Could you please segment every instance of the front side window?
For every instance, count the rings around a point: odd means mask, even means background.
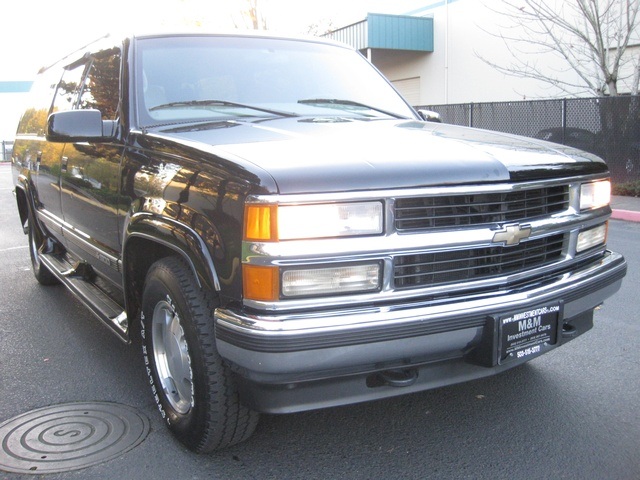
[[[211,36],[185,36],[139,39],[136,46],[136,80],[138,121],[141,126],[149,126],[192,121],[276,116],[280,115],[301,116],[344,116],[366,118],[414,118],[413,111],[380,74],[358,53],[347,48],[319,43],[266,38]]]
[[[83,87],[79,96],[77,108],[84,109],[98,109],[102,114],[103,120],[115,120],[117,116],[119,97],[120,48],[114,48],[96,53],[92,58],[86,75],[83,82]]]
[[[87,67],[86,61],[75,63],[66,67],[57,88],[53,103],[53,112],[57,112],[70,110],[76,108],[77,100],[78,95],[81,89],[83,77]]]
[[[74,109],[96,109],[100,111],[104,120],[113,120],[117,117],[119,94],[120,48],[116,48],[98,52],[79,61],[65,67],[62,78],[57,87],[53,103],[53,112],[64,111]]]

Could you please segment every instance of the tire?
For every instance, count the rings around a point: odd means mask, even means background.
[[[39,283],[46,286],[58,285],[60,282],[55,276],[42,262],[40,258],[40,249],[46,240],[46,237],[42,231],[38,226],[32,215],[30,213],[28,221],[28,233],[29,249],[33,273]]]
[[[174,435],[188,448],[199,453],[205,453],[241,442],[249,438],[257,426],[258,414],[241,404],[235,383],[216,350],[212,313],[217,305],[217,299],[212,293],[199,288],[188,266],[180,258],[168,257],[154,263],[147,274],[143,295],[140,318],[143,356],[153,395],[161,415]]]

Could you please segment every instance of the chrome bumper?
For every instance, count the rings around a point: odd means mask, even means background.
[[[217,347],[220,354],[243,380],[253,383],[280,385],[358,375],[409,365],[422,365],[464,358],[480,343],[489,317],[551,302],[563,303],[563,314],[558,323],[561,327],[587,311],[591,319],[591,311],[619,289],[627,268],[623,255],[608,251],[603,258],[579,270],[564,274],[546,283],[502,294],[492,294],[482,298],[397,304],[303,313],[256,315],[218,308],[215,313]],[[468,379],[469,372],[453,375],[449,384]],[[474,366],[478,371],[472,378],[489,375],[492,369]],[[331,405],[350,402],[335,400]]]

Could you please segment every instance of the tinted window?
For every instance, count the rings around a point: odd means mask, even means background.
[[[86,67],[86,63],[77,63],[65,68],[62,78],[56,90],[56,91],[53,103],[53,112],[72,110],[75,106],[77,97],[79,91]]]
[[[98,109],[102,114],[104,120],[113,120],[117,117],[119,98],[120,49],[111,49],[100,52],[94,55],[83,83],[83,87],[81,91],[77,107],[83,109]]]
[[[227,106],[203,104],[208,100],[220,100],[303,115],[326,115],[381,116],[377,109],[413,118],[411,109],[380,74],[358,53],[349,49],[321,43],[264,38],[211,36],[207,37],[185,36],[169,38],[150,38],[138,40],[136,51],[136,66],[138,113],[140,124],[145,125],[213,118],[267,116],[265,112]],[[361,103],[375,107],[371,110],[344,105],[321,105],[298,102],[311,99],[338,99]]]
[[[51,68],[39,74],[34,82],[29,97],[29,103],[23,115],[19,124],[17,133],[24,135],[36,135],[43,136],[45,131],[46,123],[50,110],[55,90],[62,74],[62,69],[58,68]]]

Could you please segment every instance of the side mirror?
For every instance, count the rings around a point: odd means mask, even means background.
[[[51,142],[105,142],[114,138],[114,121],[103,121],[100,111],[93,109],[87,109],[85,110],[75,110],[52,113],[48,118],[47,124],[46,139]]]
[[[434,111],[421,109],[418,112],[421,118],[425,121],[431,122],[442,123],[442,119],[440,114]]]

